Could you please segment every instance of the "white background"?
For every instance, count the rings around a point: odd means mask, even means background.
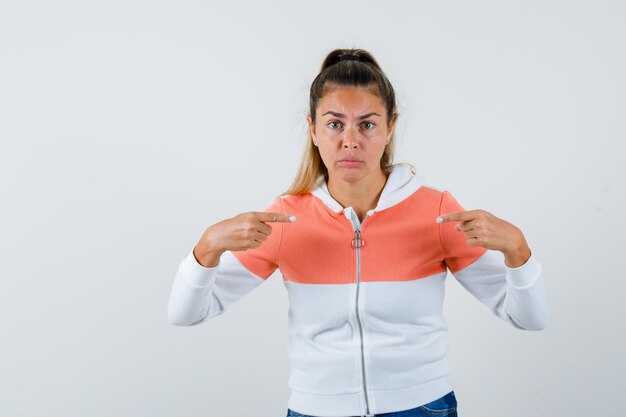
[[[305,140],[308,90],[326,54],[336,47],[360,47],[374,54],[396,89],[400,114],[395,162],[410,162],[435,186],[451,191],[466,209],[482,208],[520,227],[544,270],[550,307],[549,327],[539,332],[519,331],[496,317],[452,279],[447,279],[445,313],[449,323],[449,360],[461,417],[626,415],[621,393],[626,383],[624,323],[624,259],[626,68],[626,6],[620,1],[456,1],[384,2],[376,1],[171,2],[157,1],[1,1],[0,11],[0,417],[219,416],[285,416],[287,408],[287,296],[279,272],[221,316],[195,327],[178,327],[167,323],[166,307],[176,269],[208,226],[244,211],[262,210],[292,183]]]

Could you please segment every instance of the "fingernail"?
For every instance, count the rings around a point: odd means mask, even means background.
[[[293,215],[289,217],[289,219],[292,223],[295,222],[296,222],[296,216],[293,216]]]
[[[437,217],[436,220],[437,223],[441,223],[443,222],[443,218],[441,217]]]

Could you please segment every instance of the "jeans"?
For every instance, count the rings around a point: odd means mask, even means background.
[[[388,413],[376,414],[375,417],[457,417],[457,403],[454,391],[450,391],[449,393],[429,403],[411,409]],[[287,417],[317,417],[298,413],[288,408]],[[353,416],[357,417],[361,416]]]

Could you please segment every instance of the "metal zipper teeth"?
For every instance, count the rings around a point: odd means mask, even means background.
[[[367,392],[367,388],[364,357],[364,352],[363,333],[361,320],[360,320],[358,304],[359,304],[360,274],[360,251],[362,239],[360,238],[361,231],[366,220],[369,215],[366,214],[361,224],[360,229],[355,229],[355,234],[357,242],[357,283],[356,306],[356,315],[359,326],[361,354],[362,372],[362,377],[366,407],[366,416],[372,415],[370,414],[368,397]],[[350,222],[352,223],[354,229],[354,223]]]

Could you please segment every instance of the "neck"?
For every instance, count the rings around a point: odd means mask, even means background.
[[[359,216],[359,217],[369,210],[375,208],[388,178],[381,169],[369,176],[354,182],[343,181],[330,176],[327,185],[328,190],[332,197],[344,207],[352,207]]]

